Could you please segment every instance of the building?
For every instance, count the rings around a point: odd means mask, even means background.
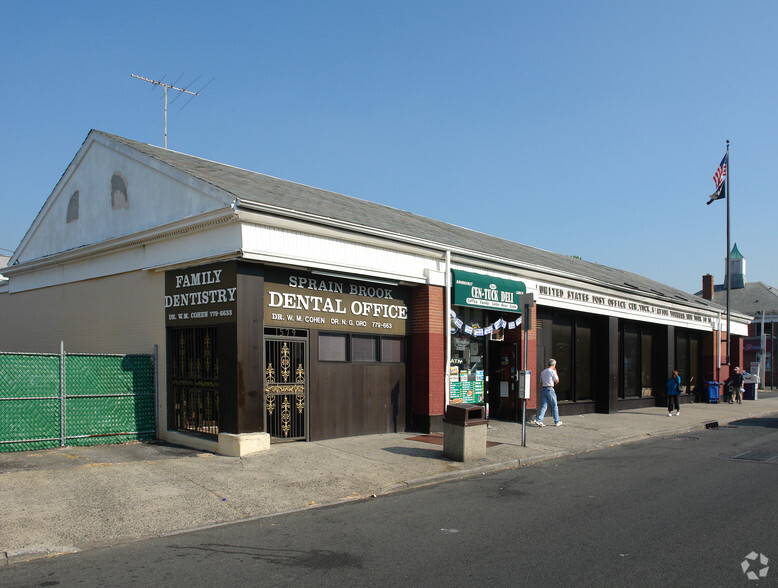
[[[238,456],[266,445],[267,441],[306,440],[410,430],[439,431],[447,403],[488,401],[491,418],[517,419],[522,405],[515,379],[517,371],[530,371],[531,390],[526,407],[531,417],[537,408],[538,375],[549,357],[557,358],[561,380],[557,390],[562,414],[609,413],[632,407],[663,404],[665,381],[677,366],[689,393],[700,392],[702,381],[720,378],[722,306],[632,273],[546,251],[373,203],[156,147],[97,131],[90,132],[14,253],[0,288],[0,349],[7,351],[57,351],[62,340],[70,352],[146,353],[159,348],[159,436],[172,442]],[[733,353],[740,354],[751,316],[733,314]]]
[[[746,278],[746,259],[735,244],[730,254],[730,269],[731,273],[730,292],[730,309],[740,313],[754,317],[748,328],[748,335],[743,342],[743,360],[740,365],[747,371],[760,374],[760,382],[763,387],[774,388],[778,380],[778,370],[773,359],[778,335],[778,289],[762,282],[749,283]],[[702,277],[702,290],[696,294],[726,307],[727,299],[726,276],[723,284],[715,284],[712,274],[707,274]]]

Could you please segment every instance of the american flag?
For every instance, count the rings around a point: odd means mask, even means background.
[[[725,154],[713,177],[715,183],[716,189],[720,186],[726,177],[727,173],[727,160],[728,156]]]

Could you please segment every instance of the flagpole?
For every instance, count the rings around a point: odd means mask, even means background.
[[[730,365],[731,352],[730,347],[730,296],[731,282],[730,245],[730,199],[731,163],[729,153],[729,140],[726,140],[726,157],[727,164],[726,173],[726,226],[727,244],[726,267],[726,288],[727,338],[726,365]]]

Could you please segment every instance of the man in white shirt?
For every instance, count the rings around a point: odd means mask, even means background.
[[[542,398],[541,407],[536,420],[532,422],[539,427],[544,427],[543,419],[549,404],[551,405],[555,426],[560,426],[564,423],[560,421],[556,395],[554,389],[555,384],[559,382],[559,378],[556,369],[556,359],[549,359],[547,363],[548,367],[541,372],[541,384],[542,388],[541,392]]]

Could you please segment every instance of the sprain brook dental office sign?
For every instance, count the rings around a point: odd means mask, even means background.
[[[405,335],[408,316],[408,290],[399,286],[360,281],[296,272],[268,271],[265,278],[264,311],[264,321],[267,326],[287,327],[400,335]]]

